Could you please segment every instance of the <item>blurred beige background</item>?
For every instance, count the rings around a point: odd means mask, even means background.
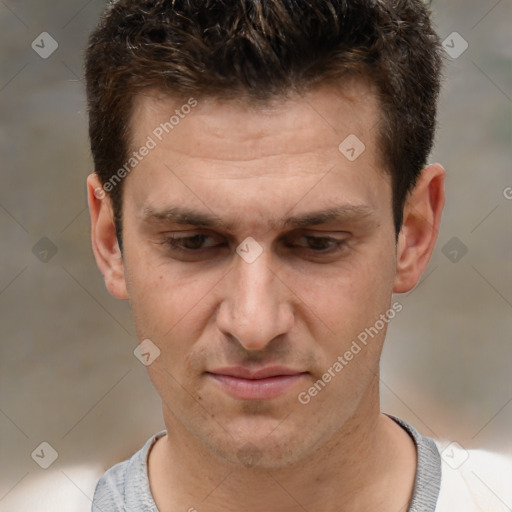
[[[104,469],[134,453],[150,435],[163,428],[159,403],[142,366],[132,353],[137,343],[127,304],[113,299],[106,291],[91,252],[84,180],[93,167],[88,146],[82,59],[86,38],[106,2],[98,0],[52,0],[30,1],[2,0],[0,4],[0,28],[3,43],[0,49],[0,145],[1,151],[0,224],[1,233],[0,306],[2,337],[0,365],[0,510],[10,511],[29,510],[36,512],[56,509],[54,503],[70,503],[59,510],[89,510],[94,484]],[[450,34],[457,31],[469,45],[463,55],[447,59],[446,77],[441,101],[437,144],[430,161],[440,161],[447,170],[447,203],[437,248],[422,283],[410,293],[396,298],[405,306],[390,326],[382,364],[382,408],[405,419],[426,435],[458,441],[462,446],[511,451],[510,428],[512,424],[512,150],[511,146],[512,106],[512,2],[503,1],[452,0],[432,3],[439,32],[453,48],[452,53],[462,49],[463,40]],[[45,31],[59,44],[55,52],[43,59],[30,45]],[[48,463],[52,451],[40,443],[47,441],[59,456],[47,471],[35,463],[42,448]],[[52,42],[46,35],[46,44],[38,52],[50,51]]]

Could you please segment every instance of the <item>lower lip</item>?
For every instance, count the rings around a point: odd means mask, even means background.
[[[223,375],[209,373],[208,375],[220,384],[226,392],[235,398],[245,400],[264,400],[273,398],[282,394],[302,379],[307,373],[299,373],[301,374],[275,376],[261,379],[246,379]]]

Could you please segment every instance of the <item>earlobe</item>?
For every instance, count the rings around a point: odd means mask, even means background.
[[[112,208],[110,199],[101,186],[101,181],[96,173],[91,173],[87,179],[88,200],[91,222],[91,235],[93,252],[98,266],[104,278],[105,284],[109,292],[115,297],[121,299],[127,299],[128,297],[125,278],[124,267],[122,256],[117,239],[116,234]]]
[[[436,243],[444,202],[444,184],[445,170],[440,164],[432,164],[423,169],[415,187],[409,195],[404,208],[404,218],[402,228],[399,235],[397,247],[397,265],[393,293],[403,293],[409,291],[416,286],[430,259]]]

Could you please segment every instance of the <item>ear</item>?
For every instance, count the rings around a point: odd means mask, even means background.
[[[87,179],[88,200],[91,222],[92,249],[98,266],[103,276],[107,290],[116,298],[123,299],[128,299],[122,256],[116,236],[113,212],[110,197],[105,192],[97,174],[92,172]]]
[[[414,188],[407,198],[404,208],[404,218],[398,241],[396,272],[393,289],[393,293],[403,293],[411,290],[416,286],[430,259],[436,242],[445,198],[444,193],[444,186],[445,170],[440,164],[432,164],[423,169]]]

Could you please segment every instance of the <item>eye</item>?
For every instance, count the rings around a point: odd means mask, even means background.
[[[184,252],[192,252],[210,248],[218,245],[212,236],[205,234],[194,234],[196,235],[189,236],[167,235],[164,243],[172,249],[172,250]]]
[[[328,236],[324,236],[302,235],[296,239],[299,243],[294,242],[288,245],[318,254],[335,252],[343,248],[346,243],[346,239],[335,238]]]
[[[194,233],[177,232],[166,234],[163,243],[167,248],[167,250],[177,258],[189,261],[198,261],[198,259],[208,258],[212,257],[211,251],[216,251],[230,244],[223,237],[206,233]],[[310,234],[296,235],[284,240],[285,246],[298,254],[308,255],[310,257],[319,257],[335,255],[342,251],[346,248],[347,237],[343,238],[339,238],[330,236],[318,236]]]

